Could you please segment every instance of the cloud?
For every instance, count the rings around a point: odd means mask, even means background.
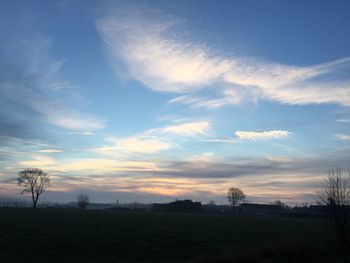
[[[238,141],[230,139],[207,139],[209,140],[205,140],[205,142],[220,143],[236,144],[239,143]]]
[[[94,152],[111,155],[117,155],[123,153],[154,153],[170,149],[174,146],[170,139],[174,139],[173,135],[177,138],[181,137],[185,138],[188,137],[193,138],[194,136],[207,135],[206,133],[210,125],[208,121],[196,121],[192,122],[189,122],[161,127],[148,130],[136,135],[123,138],[107,137],[106,139],[111,145],[106,145],[93,149]]]
[[[105,127],[104,121],[94,118],[83,116],[75,112],[70,116],[64,116],[64,114],[59,112],[53,112],[53,114],[47,115],[48,117],[49,122],[55,125],[71,130],[78,130],[78,131],[82,130],[83,132],[78,132],[78,134],[83,135],[89,135],[91,136],[95,134],[91,132],[84,132],[85,129],[86,130],[97,130],[101,129]],[[69,114],[68,111],[67,114]]]
[[[314,197],[317,190],[326,176],[330,164],[335,164],[346,168],[347,158],[335,160],[330,158],[322,159],[279,157],[275,157],[247,159],[234,157],[223,158],[209,152],[179,161],[166,160],[138,161],[123,161],[114,159],[88,158],[74,159],[66,161],[40,156],[35,156],[33,160],[23,161],[21,165],[30,165],[34,162],[41,162],[35,164],[49,172],[55,185],[49,190],[53,191],[70,193],[83,188],[89,191],[98,191],[117,194],[122,193],[135,193],[144,194],[151,193],[156,196],[171,196],[175,198],[189,198],[203,200],[208,198],[225,201],[225,194],[230,186],[239,185],[247,195],[250,200],[260,200],[271,201],[275,199],[291,200],[295,199],[302,200],[307,195]],[[12,186],[10,185],[4,185],[5,189]],[[127,201],[133,201],[131,196]]]
[[[14,137],[10,136],[6,136],[0,135],[0,142],[5,143],[8,145],[15,144],[16,146],[16,147],[21,145],[24,146],[31,146],[42,147],[57,148],[57,146],[50,144],[40,142],[35,140],[31,140]]]
[[[63,81],[50,83],[52,84],[50,84],[50,89],[57,91],[67,89],[73,89],[78,87],[80,87],[76,85],[71,83],[70,81],[66,80]]]
[[[350,123],[350,119],[337,119],[336,121],[338,122],[345,123]]]
[[[258,58],[245,58],[237,56],[223,56],[209,48],[207,44],[198,44],[182,38],[181,30],[185,25],[176,18],[168,16],[160,12],[143,10],[128,8],[123,15],[120,11],[113,15],[107,16],[97,21],[97,28],[109,51],[113,60],[122,60],[130,71],[132,77],[142,82],[155,91],[185,93],[168,102],[187,104],[197,108],[206,108],[213,109],[227,105],[240,103],[247,99],[261,99],[274,101],[285,104],[297,105],[330,103],[350,106],[350,82],[349,77],[346,73],[350,66],[350,58],[345,58],[321,64],[308,66],[299,66],[287,65],[268,61]],[[205,90],[216,93],[216,99],[213,93],[209,98],[200,94]]]
[[[46,155],[32,155],[29,159],[17,162],[17,165],[24,168],[29,167],[36,167],[47,170],[52,176],[57,177],[60,173],[64,173],[68,174],[72,173],[77,172],[81,173],[81,179],[86,178],[86,172],[91,173],[92,172],[97,175],[99,175],[114,172],[159,171],[162,169],[156,163],[149,161],[135,161],[125,160],[106,158],[81,158],[65,160],[61,160],[50,157]],[[42,151],[42,153],[50,153],[53,151]],[[29,158],[24,156],[23,156],[23,158]],[[73,178],[77,179],[75,175]]]
[[[215,98],[210,98],[209,96],[191,95],[184,95],[176,97],[168,101],[169,104],[182,104],[189,105],[193,108],[197,108],[216,109],[228,105],[235,105],[240,103],[246,99],[247,92],[241,89],[240,90],[231,88],[232,89],[226,89],[221,91],[221,94],[217,95],[213,95]],[[256,96],[251,94],[249,99],[255,101]]]
[[[336,139],[340,140],[349,141],[350,141],[350,135],[344,134],[337,134],[335,135]]]
[[[47,133],[46,129],[50,124],[66,129],[76,131],[91,131],[104,128],[105,123],[104,121],[81,112],[80,105],[77,100],[72,98],[77,96],[72,88],[74,85],[69,80],[65,80],[61,75],[61,70],[64,62],[53,58],[50,54],[50,50],[53,44],[50,38],[40,34],[35,34],[28,38],[16,41],[16,45],[11,47],[11,51],[7,52],[4,44],[2,47],[0,61],[0,113],[0,135],[16,137],[26,139],[43,139],[50,137]]]
[[[23,167],[47,167],[56,163],[56,161],[52,158],[42,155],[36,155],[38,156],[33,156],[30,158],[35,160],[25,161],[18,162],[18,164],[22,166]]]
[[[36,152],[45,153],[59,153],[63,152],[63,150],[55,149],[41,149],[43,150],[39,150]]]
[[[36,138],[44,123],[41,118],[40,114],[32,109],[28,102],[29,96],[29,92],[38,94],[39,92],[34,84],[36,83],[35,77],[25,74],[22,69],[10,63],[8,63],[0,56],[0,136],[9,137],[17,137],[25,139],[31,139]],[[40,136],[45,136],[44,131],[42,131]],[[33,120],[37,124],[33,126]]]
[[[189,136],[202,135],[206,134],[206,131],[209,127],[209,122],[205,121],[201,121],[197,122],[192,122],[175,125],[173,125],[167,126],[159,130],[162,132],[166,133],[175,134],[183,136]]]
[[[138,172],[147,171],[155,171],[159,169],[155,163],[149,162],[127,161],[121,161],[110,159],[98,159],[87,159],[71,160],[55,166],[55,169],[67,172],[72,171],[92,171],[95,173],[100,173],[123,171],[123,172],[127,171],[131,172],[140,171]]]
[[[36,158],[35,161],[48,161],[48,159],[41,159],[46,157],[41,153],[54,153],[63,152],[63,150],[58,149],[55,145],[43,143],[41,141],[35,140],[24,139],[15,137],[7,136],[0,136],[0,162],[3,162],[2,167],[2,171],[9,169],[15,168],[16,163],[20,160],[24,160],[28,158],[28,156],[33,156]]]
[[[119,14],[115,16],[102,19],[97,22],[97,27],[102,37],[113,55],[123,57],[126,63],[129,67],[133,76],[150,86],[153,89],[159,91],[172,91],[176,92],[183,91],[211,82],[218,78],[230,68],[230,62],[217,58],[210,58],[203,48],[199,46],[187,45],[162,36],[164,32],[173,26],[173,22],[161,22],[151,19],[151,21],[133,21],[128,19],[125,15]]]
[[[323,177],[327,175],[330,163],[342,167],[347,167],[347,159],[345,158],[332,159],[331,157],[318,158],[309,158],[305,157],[301,158],[281,158],[283,157],[273,158],[269,157],[265,158],[248,158],[226,157],[226,158],[211,156],[210,161],[203,159],[200,162],[198,159],[194,160],[166,161],[162,160],[160,167],[162,168],[159,172],[155,172],[153,175],[169,177],[188,178],[208,178],[212,179],[229,178],[238,178],[243,179],[257,176],[264,180],[268,178],[275,179],[280,177],[282,178],[289,175],[293,178],[297,178],[301,174],[307,174],[320,177]]]
[[[118,151],[119,150],[129,153],[153,153],[169,149],[171,146],[170,144],[166,142],[159,138],[153,137],[136,136],[132,137],[133,136],[129,137],[128,137],[120,139],[113,139],[111,140]]]
[[[250,198],[257,198],[254,200],[259,200],[262,190],[266,196],[263,200],[272,200],[277,198],[285,198],[289,200],[306,194],[315,195],[316,190],[322,184],[322,179],[326,177],[329,166],[327,166],[335,161],[330,159],[290,158],[274,158],[238,159],[234,157],[225,159],[219,157],[217,158],[210,153],[206,153],[199,156],[194,156],[183,161],[178,161],[164,160],[154,162],[157,169],[122,171],[123,177],[117,180],[116,185],[121,184],[133,188],[133,190],[125,190],[152,193],[160,195],[187,196],[197,197],[201,199],[208,196],[220,196],[224,197],[227,190],[230,185],[239,185]],[[102,176],[99,181],[100,185],[107,184],[108,179]],[[337,160],[337,164],[347,164],[347,159],[342,160]],[[115,177],[111,174],[110,180]],[[137,177],[137,181],[132,179]]]
[[[96,133],[91,132],[87,131],[82,131],[80,132],[69,132],[68,134],[82,135],[87,136],[96,136]],[[100,126],[101,129],[103,126]]]
[[[287,131],[281,130],[271,130],[269,131],[236,131],[235,134],[239,139],[248,140],[259,140],[274,139],[289,138],[292,133]]]

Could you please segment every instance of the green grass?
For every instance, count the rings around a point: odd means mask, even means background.
[[[312,219],[264,218],[175,214],[163,214],[147,212],[119,212],[111,211],[40,209],[35,211],[30,209],[0,209],[0,262],[147,262],[183,262],[190,261],[195,262],[208,261],[226,262],[227,258],[238,258],[245,254],[252,254],[257,255],[261,258],[270,253],[282,253],[284,247],[315,246],[323,248],[331,236],[324,221]],[[283,247],[277,252],[273,250],[277,247]],[[259,262],[259,261],[242,261],[238,262]]]

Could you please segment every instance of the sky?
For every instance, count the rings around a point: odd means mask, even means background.
[[[88,193],[92,202],[164,202],[187,198],[205,203],[212,200],[220,204],[227,204],[227,189],[238,186],[246,195],[247,201],[266,203],[279,199],[287,203],[316,202],[316,195],[332,164],[346,169],[350,169],[350,28],[350,1],[272,1],[239,1],[77,1],[72,0],[48,1],[9,1],[0,2],[0,165],[0,197],[29,198],[20,195],[21,188],[15,184],[18,171],[27,168],[40,168],[51,176],[51,185],[42,196],[42,201],[65,202],[75,200],[78,193]]]

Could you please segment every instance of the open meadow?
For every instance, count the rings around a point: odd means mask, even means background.
[[[146,212],[127,212],[95,210],[61,209],[0,209],[0,262],[153,262],[330,262],[334,254],[327,246],[330,239],[330,232],[325,221],[316,219],[264,218],[254,217],[213,216],[189,214],[169,214]]]

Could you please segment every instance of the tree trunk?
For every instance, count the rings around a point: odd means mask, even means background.
[[[30,191],[32,191],[31,195],[32,193],[32,200],[33,204],[32,209],[36,209],[36,202],[33,189]]]
[[[37,194],[37,197],[36,195],[34,199],[33,197],[33,207],[31,208],[36,209],[37,205],[38,199],[39,196]]]

